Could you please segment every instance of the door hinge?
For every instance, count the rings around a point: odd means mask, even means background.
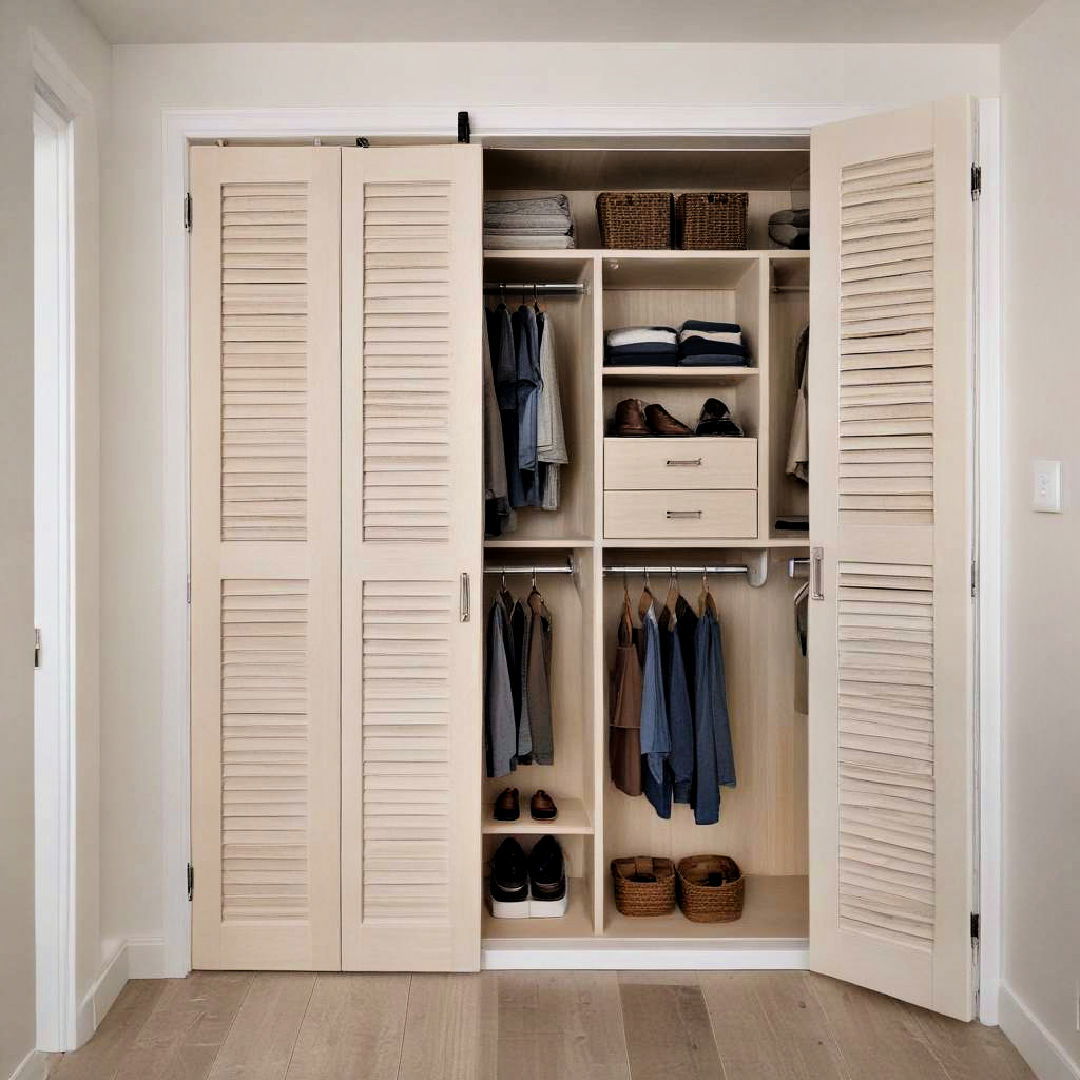
[[[980,165],[976,163],[972,163],[970,176],[971,192],[972,199],[976,201],[980,198],[982,187],[982,170]]]
[[[40,628],[35,628],[34,633],[34,650],[33,657],[35,669],[41,669],[42,649],[42,637]]]
[[[973,942],[978,942],[980,939],[980,914],[973,911],[970,915],[970,937]]]
[[[187,895],[189,903],[193,900],[194,886],[194,870],[193,865],[189,862],[187,865]]]
[[[192,196],[190,192],[185,195],[184,203],[183,218],[185,230],[189,232],[192,230],[192,222],[193,218],[192,209]]]
[[[970,591],[972,597],[976,597],[978,590],[978,565],[977,561],[973,559],[970,565]]]

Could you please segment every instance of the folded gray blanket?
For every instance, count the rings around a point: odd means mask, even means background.
[[[484,206],[484,216],[492,215],[523,214],[527,215],[544,214],[570,215],[570,204],[566,195],[557,195],[485,201]]]
[[[563,235],[520,233],[485,232],[483,236],[483,246],[488,249],[549,248],[555,249],[574,248],[576,244],[573,236]]]

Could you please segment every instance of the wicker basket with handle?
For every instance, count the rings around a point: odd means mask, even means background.
[[[676,216],[679,248],[702,250],[740,250],[748,248],[748,192],[692,192],[679,195],[676,200]]]
[[[668,249],[674,247],[674,198],[671,192],[602,192],[597,197],[596,204],[602,247],[612,249]]]
[[[676,893],[674,864],[670,859],[659,857],[635,856],[612,860],[611,866],[616,907],[621,914],[632,917],[652,917],[666,914],[674,910]]]
[[[687,919],[698,923],[729,922],[741,918],[745,895],[745,879],[735,861],[727,856],[704,854],[685,857],[678,862],[678,897],[680,907]]]

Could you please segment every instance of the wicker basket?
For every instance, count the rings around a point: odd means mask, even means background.
[[[676,213],[679,249],[738,250],[747,248],[747,235],[748,192],[698,192],[680,194],[676,201]]]
[[[632,917],[653,917],[669,913],[675,908],[675,870],[671,859],[658,857],[637,856],[611,860],[616,909],[624,915]],[[651,881],[632,880],[637,875],[655,878]]]
[[[671,192],[601,192],[596,201],[602,247],[612,249],[668,249],[674,247],[674,198]]]
[[[734,860],[726,856],[704,854],[685,857],[678,863],[678,897],[680,907],[687,919],[700,923],[727,922],[736,921],[741,917],[745,895],[745,879]],[[710,879],[722,879],[723,883],[708,884]]]

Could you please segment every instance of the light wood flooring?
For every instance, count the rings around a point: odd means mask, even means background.
[[[957,1022],[827,978],[803,973],[731,973],[491,972],[478,975],[362,975],[279,973],[195,973],[183,981],[130,981],[92,1040],[79,1051],[51,1059],[53,1080],[579,1080],[1018,1080],[1034,1076],[999,1030]]]

